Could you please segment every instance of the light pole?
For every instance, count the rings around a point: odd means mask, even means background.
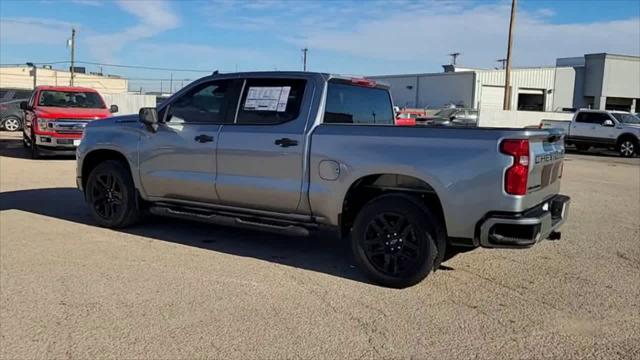
[[[36,85],[37,77],[36,79],[37,72],[37,68],[35,64],[31,62],[27,62],[26,65],[32,67],[33,75],[33,87],[35,91]]]
[[[517,0],[512,0],[511,13],[510,23],[509,25],[508,44],[506,61],[505,80],[504,94],[503,105],[503,110],[510,110],[511,94],[510,88],[511,66],[511,55],[512,51],[513,35],[513,31],[515,23],[515,14],[516,10]]]

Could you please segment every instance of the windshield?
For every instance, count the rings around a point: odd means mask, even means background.
[[[454,114],[457,110],[458,109],[443,109],[445,110],[441,110],[434,115],[437,117],[448,118]]]
[[[105,105],[98,93],[92,92],[59,91],[46,90],[41,92],[38,103],[39,106],[61,107],[84,108],[105,108]]]
[[[631,124],[640,124],[640,118],[632,114],[622,113],[612,113],[615,119],[622,123]]]

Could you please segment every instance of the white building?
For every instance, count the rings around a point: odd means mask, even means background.
[[[36,86],[40,85],[69,86],[71,73],[67,71],[49,68],[41,67],[34,68],[29,66],[13,66],[11,67],[0,67],[0,88],[29,89],[33,89],[35,83]],[[103,94],[120,94],[128,92],[128,80],[119,76],[88,73],[74,73],[74,86],[93,88]]]
[[[591,107],[595,108],[640,111],[640,57],[606,54],[589,54],[582,57],[558,59],[555,67],[519,68],[512,69],[511,78],[511,109],[534,111],[559,111],[565,108]],[[369,78],[389,84],[396,106],[415,108],[438,108],[453,104],[460,106],[481,109],[503,109],[505,70],[479,69],[446,65],[444,73],[434,73],[370,76]]]

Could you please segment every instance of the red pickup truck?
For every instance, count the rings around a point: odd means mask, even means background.
[[[33,92],[29,100],[20,103],[20,107],[25,113],[25,123],[23,127],[23,140],[24,146],[30,149],[32,158],[38,158],[42,153],[74,154],[76,148],[80,142],[84,128],[89,121],[106,118],[119,110],[115,104],[107,108],[101,95],[95,90],[81,87],[39,86]]]

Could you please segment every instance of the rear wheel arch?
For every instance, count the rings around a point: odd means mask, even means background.
[[[348,237],[356,217],[361,209],[369,202],[382,195],[395,193],[398,194],[404,194],[414,199],[423,206],[429,209],[439,221],[444,232],[440,237],[440,241],[437,245],[439,250],[443,250],[446,246],[447,229],[443,207],[440,198],[433,187],[428,183],[416,177],[408,175],[388,173],[378,173],[364,176],[353,182],[349,188],[343,200],[340,217],[340,235],[344,238]],[[438,257],[441,261],[444,251],[439,251]]]

